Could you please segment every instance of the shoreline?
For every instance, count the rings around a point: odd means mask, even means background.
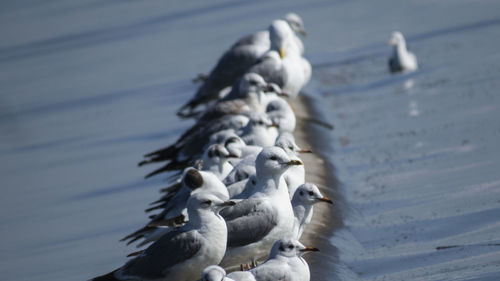
[[[297,117],[297,124],[294,133],[296,143],[302,148],[311,149],[313,153],[301,155],[306,171],[306,182],[311,182],[317,185],[324,196],[328,197],[334,201],[334,205],[318,203],[314,207],[314,211],[312,221],[305,230],[300,240],[304,245],[319,248],[320,252],[306,255],[305,258],[309,264],[311,275],[311,280],[332,280],[338,273],[337,267],[338,263],[338,250],[330,241],[335,230],[343,226],[341,212],[339,207],[343,199],[338,191],[339,184],[335,177],[333,165],[327,156],[332,149],[331,138],[331,130],[307,121],[304,119],[311,118],[323,120],[325,119],[315,102],[314,97],[309,96],[302,94],[295,100],[291,102]]]

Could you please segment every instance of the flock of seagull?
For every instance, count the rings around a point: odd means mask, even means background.
[[[305,35],[304,24],[298,14],[290,13],[283,18],[273,21],[267,30],[257,32],[240,39],[225,52],[208,76],[200,75],[196,80],[202,83],[194,97],[178,110],[178,115],[184,118],[191,117],[197,120],[174,144],[146,155],[140,166],[157,162],[166,162],[162,167],[150,173],[146,178],[170,170],[172,184],[162,190],[162,197],[145,211],[157,211],[145,226],[122,239],[147,248],[128,255],[132,258],[117,270],[91,280],[204,280],[208,281],[237,280],[274,280],[301,281],[310,279],[309,267],[301,255],[319,249],[303,246],[299,240],[313,213],[313,205],[319,202],[333,203],[323,196],[316,185],[305,182],[305,169],[299,155],[310,151],[298,147],[292,135],[297,121],[293,110],[287,101],[295,98],[311,77],[311,65],[303,56],[304,46],[298,34]],[[226,275],[225,268],[234,271]]]
[[[311,65],[303,56],[304,46],[298,34],[305,35],[304,23],[297,14],[289,13],[282,19],[274,20],[267,30],[257,32],[240,39],[225,52],[209,75],[199,75],[196,81],[202,83],[195,95],[178,112],[178,116],[195,118],[195,124],[179,137],[175,143],[146,155],[140,166],[151,163],[166,162],[162,167],[150,173],[146,177],[169,171],[171,185],[161,190],[162,197],[150,205],[146,212],[156,212],[145,226],[125,237],[121,240],[148,247],[128,255],[131,259],[120,268],[91,280],[157,280],[252,281],[276,280],[307,281],[311,279],[308,264],[301,256],[305,253],[319,250],[312,247],[306,247],[298,241],[312,217],[313,205],[319,202],[334,203],[323,196],[316,185],[305,181],[305,169],[299,154],[312,152],[297,146],[293,136],[296,120],[293,110],[287,101],[295,98],[311,77]],[[394,33],[391,43],[395,45],[395,57],[389,64],[391,68],[402,70],[408,63],[408,57],[400,46],[404,39],[400,33]]]

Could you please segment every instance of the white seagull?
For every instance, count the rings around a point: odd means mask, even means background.
[[[291,202],[294,213],[295,219],[294,228],[293,232],[296,239],[300,239],[301,236],[306,226],[310,223],[313,213],[313,205],[319,202],[325,202],[330,204],[334,203],[328,198],[323,196],[319,190],[317,186],[311,183],[305,183],[297,188]]]
[[[287,187],[281,175],[290,167],[296,165],[302,165],[302,162],[290,158],[283,149],[276,147],[265,147],[258,156],[256,162],[256,185],[254,193],[247,199],[240,201],[234,207],[227,209],[221,214],[226,220],[228,228],[228,242],[226,254],[221,264],[226,265],[237,265],[255,260],[263,257],[268,253],[271,246],[276,240],[291,233],[293,229],[294,219],[293,210],[289,199]]]
[[[297,281],[310,281],[310,273],[308,264],[302,257],[303,253],[319,251],[317,248],[310,247],[306,247],[297,240],[289,238],[284,238],[275,242],[270,252],[269,257],[265,262],[258,266],[247,271],[238,271],[230,273],[223,280],[246,281],[272,281],[276,280]],[[217,269],[213,268],[209,269],[212,271]]]
[[[91,280],[95,281],[128,280],[165,280],[188,281],[196,280],[201,274],[204,267],[213,264],[218,264],[224,255],[226,247],[227,235],[227,228],[224,220],[219,214],[219,210],[235,204],[231,201],[222,201],[215,195],[199,193],[190,197],[188,204],[189,222],[184,226],[171,231],[162,237],[137,256],[118,269]]]
[[[390,40],[389,41],[389,45],[393,46],[393,51],[392,55],[389,60],[389,68],[392,73],[396,72],[400,72],[415,71],[418,67],[417,59],[415,55],[407,50],[406,43],[403,34],[398,31],[393,32]]]

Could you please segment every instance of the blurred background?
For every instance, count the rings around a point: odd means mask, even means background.
[[[303,91],[313,100],[315,111],[334,124],[335,130],[327,134],[332,146],[312,149],[327,151],[347,206],[344,211],[345,228],[335,233],[331,240],[340,253],[335,268],[314,269],[318,280],[342,279],[393,280],[495,280],[499,277],[500,209],[500,95],[500,2],[487,0],[383,1],[156,1],[150,0],[52,1],[6,0],[0,4],[0,181],[0,270],[3,280],[84,280],[118,267],[134,248],[117,241],[145,222],[144,207],[158,197],[158,188],[165,186],[162,176],[146,180],[142,177],[153,168],[136,167],[143,154],[172,143],[193,121],[178,121],[175,110],[192,95],[197,87],[190,81],[199,73],[208,73],[222,53],[239,37],[266,28],[272,20],[292,11],[303,17],[309,35],[304,39],[305,55],[313,66],[313,78]],[[420,68],[414,73],[391,75],[386,64],[392,49],[386,44],[395,29],[404,33],[411,50],[418,56]]]

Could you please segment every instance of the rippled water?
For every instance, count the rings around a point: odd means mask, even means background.
[[[500,5],[484,2],[479,5],[464,1],[457,3],[438,1],[428,13],[419,12],[427,4],[416,4],[412,7],[394,7],[393,14],[405,14],[409,24],[393,26],[406,34],[412,50],[419,58],[420,70],[409,74],[389,75],[387,68],[388,47],[365,39],[363,44],[349,50],[334,62],[317,65],[315,79],[311,87],[318,96],[327,100],[322,103],[323,110],[335,124],[333,161],[349,207],[346,211],[346,228],[336,233],[332,241],[340,250],[340,258],[346,269],[345,278],[376,280],[498,280],[500,276],[500,151],[500,98],[498,91],[500,84],[500,40]],[[380,31],[380,26],[392,22],[389,16],[368,29],[375,35]],[[374,7],[371,12],[379,15],[383,13]],[[412,22],[415,17],[421,17],[420,22]],[[348,36],[340,36],[340,41]]]
[[[335,150],[332,156],[353,212],[348,221],[350,231],[340,232],[334,244],[352,251],[343,254],[343,264],[364,278],[388,277],[406,279],[421,269],[435,277],[440,270],[455,267],[470,271],[486,265],[476,276],[492,273],[499,254],[496,247],[476,247],[439,252],[431,249],[439,245],[462,243],[470,244],[488,242],[497,234],[498,200],[498,148],[498,54],[499,6],[493,1],[391,1],[364,1],[167,1],[2,1],[0,12],[0,170],[2,193],[0,209],[0,270],[4,280],[84,280],[122,265],[125,254],[135,250],[117,241],[145,221],[144,207],[158,197],[157,190],[164,185],[162,177],[146,181],[141,178],[153,168],[136,168],[142,154],[172,142],[189,125],[189,121],[179,121],[173,112],[196,90],[190,79],[200,72],[207,72],[224,49],[240,36],[268,25],[269,21],[292,10],[303,15],[309,34],[305,41],[306,55],[316,67],[314,80],[306,89],[311,95],[328,99],[319,109],[327,112],[337,128],[334,132]],[[400,29],[409,36],[411,46],[420,58],[421,70],[411,75],[390,76],[384,68],[389,51],[384,43],[393,29]],[[470,260],[478,267],[462,266]]]

